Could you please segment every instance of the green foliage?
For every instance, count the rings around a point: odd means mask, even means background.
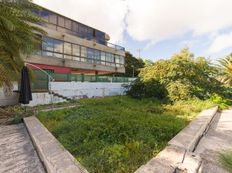
[[[230,99],[226,99],[216,94],[212,95],[210,98],[214,103],[218,105],[221,110],[228,108],[232,101]]]
[[[204,101],[196,100],[170,105],[166,105],[155,99],[134,99],[125,96],[121,97],[111,97],[92,99],[86,99],[80,100],[80,107],[76,108],[59,110],[39,113],[38,118],[73,155],[78,160],[91,172],[100,173],[123,173],[134,172],[140,166],[145,163],[163,149],[169,140],[177,134],[180,130],[186,126],[191,119],[195,117],[197,113],[204,109],[213,105],[210,101]]]
[[[230,172],[232,172],[232,151],[227,152],[229,151],[222,153],[220,155],[220,161],[221,163],[224,167],[226,169]]]
[[[169,98],[173,101],[180,100],[185,100],[196,97],[202,99],[206,99],[210,97],[213,93],[221,94],[224,92],[224,88],[219,81],[215,79],[215,78],[218,73],[218,69],[212,65],[209,61],[202,57],[194,58],[194,55],[186,48],[181,50],[179,54],[174,54],[170,59],[166,60],[159,60],[152,65],[146,67],[142,69],[139,75],[144,84],[144,85],[148,82],[153,80],[158,82],[162,85],[167,89]],[[132,90],[134,88],[131,86]]]
[[[232,84],[232,54],[231,54],[226,57],[220,60],[219,61],[220,65],[219,67],[221,71],[222,74],[218,78],[220,81],[231,86]]]
[[[169,96],[171,99],[171,100],[175,101],[182,100],[186,100],[190,98],[192,94],[191,91],[192,87],[191,85],[187,83],[182,83],[184,82],[178,80],[168,84],[167,87],[168,92]]]
[[[137,78],[136,80],[132,82],[129,86],[125,86],[127,87],[127,93],[128,95],[133,97],[134,98],[147,98],[151,97],[159,99],[165,99],[167,95],[167,92],[164,86],[159,83],[158,81],[152,80],[145,82],[141,81],[140,78]]]
[[[116,74],[116,76],[120,76],[133,77],[133,71],[134,73],[134,77],[137,77],[141,68],[143,68],[145,64],[142,59],[138,59],[131,54],[132,53],[126,52],[125,55],[125,73],[123,74]]]
[[[22,56],[26,56],[36,50],[39,43],[41,39],[36,33],[45,33],[39,28],[30,24],[33,23],[38,23],[43,21],[39,17],[32,13],[32,10],[40,8],[29,0],[17,0],[11,1],[7,0],[3,0],[0,4],[0,86],[4,86],[8,91],[12,89],[12,85],[11,81],[19,80],[20,72],[21,68],[23,64]]]
[[[14,115],[12,122],[12,124],[18,124],[22,122],[22,118],[21,114],[18,114]]]

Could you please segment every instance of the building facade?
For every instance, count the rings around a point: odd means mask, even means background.
[[[42,35],[42,42],[40,47],[40,51],[36,53],[25,58],[25,62],[35,65],[40,68],[47,71],[52,74],[52,73],[72,75],[74,74],[81,75],[105,75],[115,73],[125,73],[124,61],[125,55],[125,50],[123,47],[109,43],[110,37],[105,33],[96,29],[83,24],[61,15],[47,9],[42,8],[41,10],[35,11],[36,14],[44,19],[46,23],[39,24],[37,25],[47,32],[47,35]]]

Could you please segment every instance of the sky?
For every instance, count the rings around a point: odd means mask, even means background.
[[[188,47],[195,56],[204,56],[214,61],[227,55],[232,52],[232,17],[231,13],[232,5],[232,0],[34,0],[34,2],[56,12],[80,22],[105,32],[110,35],[110,42],[116,44],[123,46],[135,56],[138,57],[140,51],[140,57],[153,60],[170,58],[172,54],[179,52],[181,48]]]

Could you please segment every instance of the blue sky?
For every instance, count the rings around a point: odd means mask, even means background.
[[[205,56],[215,61],[220,58],[232,52],[232,19],[231,14],[232,4],[232,0],[141,0],[64,0],[51,0],[47,1],[41,0],[34,0],[34,2],[45,7],[78,21],[99,29],[109,34],[111,38],[110,42],[124,46],[129,51],[138,57],[138,49],[141,49],[141,57],[153,60],[164,58],[169,58],[172,54],[177,52],[184,47],[189,47],[192,52],[197,56]]]

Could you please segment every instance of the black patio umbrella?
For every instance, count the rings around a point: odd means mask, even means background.
[[[24,66],[21,71],[21,81],[20,90],[19,103],[25,104],[29,104],[29,103],[32,99],[31,87],[30,86],[29,72],[27,67],[25,66]]]

